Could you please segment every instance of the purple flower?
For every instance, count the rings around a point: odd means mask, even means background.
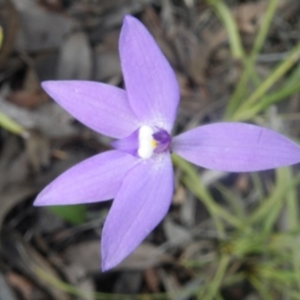
[[[100,133],[118,139],[112,143],[114,149],[94,156],[71,168],[46,187],[37,197],[34,205],[57,205],[89,203],[114,199],[103,229],[102,242],[102,267],[104,271],[115,266],[131,253],[157,225],[167,213],[170,206],[174,187],[174,178],[170,152],[172,151],[194,164],[207,168],[235,172],[243,172],[263,170],[294,164],[300,162],[300,147],[285,137],[273,131],[253,125],[238,123],[219,123],[198,127],[171,139],[171,132],[175,118],[180,96],[178,84],[174,72],[150,34],[138,20],[126,15],[120,37],[120,53],[126,91],[119,88],[101,83],[84,81],[47,81],[42,84],[47,93],[82,123]]]

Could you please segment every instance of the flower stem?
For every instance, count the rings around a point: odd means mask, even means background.
[[[210,300],[215,298],[215,297],[218,292],[223,280],[230,261],[230,257],[228,255],[224,255],[222,256],[221,256],[217,270],[213,279],[210,284],[208,288],[208,292],[207,293],[202,299]]]
[[[184,183],[199,200],[202,201],[210,213],[215,222],[218,233],[221,238],[225,237],[224,236],[224,229],[222,224],[219,219],[222,219],[233,226],[239,228],[243,225],[241,221],[237,218],[229,213],[219,205],[216,203],[207,189],[199,179],[197,172],[193,166],[189,163],[175,154],[172,154],[173,163],[185,173],[182,179]]]
[[[264,82],[260,85],[240,107],[232,117],[231,120],[237,121],[243,119],[245,114],[247,114],[247,110],[252,106],[257,103],[274,84],[284,75],[291,69],[300,58],[300,43],[298,43],[290,53],[286,60],[279,65]]]
[[[270,0],[269,4],[259,31],[256,37],[251,53],[249,57],[244,59],[245,65],[245,69],[231,99],[229,101],[226,111],[225,115],[226,119],[230,119],[238,107],[247,89],[247,85],[250,78],[254,71],[255,62],[258,54],[260,52],[265,40],[278,4],[278,0]]]

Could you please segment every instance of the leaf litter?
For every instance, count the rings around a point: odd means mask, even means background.
[[[110,141],[97,137],[95,133],[85,128],[46,96],[40,87],[40,80],[57,79],[92,79],[119,86],[123,85],[118,54],[118,36],[124,14],[132,14],[141,19],[151,32],[176,71],[181,86],[182,102],[175,130],[185,131],[202,123],[220,120],[227,99],[241,74],[240,65],[230,57],[227,32],[209,7],[202,1],[85,1],[81,0],[67,1],[1,0],[0,19],[6,38],[0,53],[0,110],[30,130],[30,138],[25,140],[0,129],[0,299],[95,299],[93,292],[118,293],[158,293],[179,290],[193,291],[203,284],[203,279],[214,273],[217,241],[215,229],[205,208],[184,186],[180,186],[175,193],[175,200],[167,217],[135,252],[117,268],[107,273],[100,273],[99,235],[110,203],[93,204],[87,208],[84,224],[74,226],[48,211],[32,208],[31,204],[38,192],[55,177],[72,165],[94,154],[107,149]],[[276,16],[263,51],[267,56],[289,50],[295,39],[299,37],[299,1],[283,1],[280,5],[280,15]],[[266,1],[240,1],[232,9],[246,47],[253,42],[266,6]],[[236,176],[200,170],[199,175],[221,203],[228,205],[223,197],[217,192],[216,183],[220,182],[237,193],[251,196],[252,187],[248,175],[242,174]],[[260,299],[252,288],[241,285],[224,287],[223,294],[224,299]],[[258,67],[269,73],[275,62],[260,63],[258,56]],[[198,262],[203,266],[196,273],[186,266],[192,262]],[[299,125],[299,118],[289,123],[291,131]],[[84,297],[77,291],[71,290],[74,286],[87,292]],[[192,292],[187,295],[173,299],[193,299]],[[286,227],[287,221],[283,214],[282,226]],[[178,179],[180,171],[176,170]],[[44,224],[39,223],[42,217]]]

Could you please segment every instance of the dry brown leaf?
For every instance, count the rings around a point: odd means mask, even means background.
[[[185,188],[180,184],[179,183],[176,187],[175,193],[173,199],[173,204],[177,205],[181,205],[187,201],[186,192]]]
[[[10,189],[5,191],[1,191],[0,206],[1,206],[0,215],[0,230],[1,230],[3,223],[4,220],[7,215],[12,209],[12,208],[37,194],[38,190],[36,187],[31,186],[27,184],[13,184],[15,185],[11,185]]]
[[[66,36],[68,34],[78,27],[78,25],[76,21],[63,15],[50,12],[39,6],[35,1],[13,0],[20,17],[20,26],[16,41],[16,45],[15,46],[18,51],[23,52],[39,51],[43,50],[56,49],[60,47]]]
[[[33,91],[20,90],[18,91],[12,92],[7,98],[7,100],[17,105],[18,106],[31,109],[36,107],[43,103],[44,103],[49,99],[47,95],[41,90]]]
[[[132,271],[128,272],[121,272],[121,273],[117,278],[113,288],[113,293],[120,294],[137,294],[139,291],[142,284],[142,273],[139,271]]]
[[[140,270],[144,270],[153,267],[158,266],[165,263],[173,263],[173,258],[152,244],[144,242],[129,256],[119,265],[115,268],[118,270],[129,269]]]
[[[14,6],[11,1],[2,1],[1,4],[0,14],[1,26],[4,32],[4,37],[3,42],[1,46],[0,57],[0,70],[7,61],[8,58],[11,54],[13,50],[17,33],[19,28],[19,17],[17,12]]]
[[[181,286],[178,280],[175,276],[174,274],[170,274],[165,271],[166,270],[160,269],[158,272],[159,275],[162,283],[167,293],[174,293],[174,291],[179,290],[180,290]]]
[[[244,32],[250,34],[254,34],[258,29],[260,24],[260,18],[264,15],[267,5],[268,4],[264,1],[259,1],[261,2],[254,2],[242,4],[237,7],[234,11],[234,15],[236,19],[238,27],[241,32]]]
[[[5,279],[2,273],[0,271],[0,299],[7,300],[17,300],[17,299],[12,290]]]
[[[57,12],[62,10],[63,6],[63,4],[61,0],[39,0],[39,3],[46,8],[51,11],[53,11]]]
[[[82,291],[84,291],[85,296],[84,297],[85,300],[95,300],[94,293],[95,293],[95,289],[93,281],[93,278],[90,276],[86,276],[86,270],[82,268],[82,266],[76,263],[72,264],[64,267],[62,270],[70,283],[78,288]]]
[[[159,276],[154,268],[150,268],[144,271],[144,276],[145,282],[147,286],[147,288],[151,291],[149,292],[157,293],[159,292],[160,284]]]
[[[22,273],[26,275],[42,289],[46,291],[53,299],[66,300],[70,300],[70,296],[66,293],[58,289],[51,284],[54,280],[61,280],[55,268],[53,268],[51,264],[32,247],[21,237],[17,234],[11,234],[2,235],[2,242],[0,250],[3,258],[14,268],[21,271]]]
[[[29,110],[18,106],[11,103],[7,101],[0,94],[0,110],[8,116],[17,121],[21,125],[27,129],[38,129],[41,133],[47,137],[63,137],[72,136],[78,133],[76,129],[72,124],[73,117],[57,104],[53,102],[47,102],[33,110]]]
[[[25,140],[26,148],[26,152],[30,163],[33,168],[33,170],[37,173],[39,172],[41,167],[43,166],[47,166],[49,165],[50,155],[51,154],[50,149],[50,145],[49,140],[42,135],[35,131],[31,131],[29,137]]]
[[[28,67],[25,76],[23,84],[23,89],[11,92],[7,97],[7,100],[21,107],[32,109],[47,101],[48,97],[46,93],[41,89],[40,82],[35,67]]]
[[[35,288],[34,286],[29,280],[22,276],[14,272],[9,272],[6,274],[6,278],[9,284],[21,294],[23,298],[27,300],[31,300]]]
[[[171,218],[167,217],[166,217],[163,223],[163,226],[168,242],[175,246],[178,246],[185,247],[187,243],[189,243],[192,239],[192,235],[190,231],[187,228],[175,223]]]
[[[28,161],[24,153],[20,153],[20,145],[19,140],[14,136],[10,136],[12,137],[7,138],[5,143],[1,149],[0,156],[0,191],[6,187],[4,186],[18,182],[18,183],[25,180],[28,174]]]
[[[122,72],[121,71],[121,67],[118,49],[119,30],[113,31],[106,34],[104,38],[103,42],[96,47],[94,52],[95,56],[95,62],[96,66],[95,71],[95,76],[96,80],[103,81],[107,81],[107,80],[117,76],[121,77]]]
[[[86,80],[91,79],[93,62],[92,59],[92,51],[87,35],[83,31],[79,31],[73,33],[63,40],[60,47],[60,52],[58,61],[56,79],[77,79]]]
[[[85,274],[92,273],[96,273],[100,271],[101,264],[100,257],[100,244],[98,240],[97,241],[93,240],[94,241],[88,241],[74,245],[74,244],[63,252],[62,255],[67,265],[73,265],[75,264],[81,267]]]
[[[80,265],[86,273],[98,273],[101,269],[101,264],[100,245],[99,241],[90,241],[74,245],[66,250],[62,255],[68,263]],[[120,264],[114,270],[122,270],[126,269],[137,270],[142,270],[165,263],[172,263],[172,258],[168,255],[164,253],[152,244],[148,243],[143,243],[129,256]]]
[[[240,174],[237,179],[235,183],[235,187],[236,187],[238,191],[243,192],[248,192],[250,188],[250,179],[248,174]]]

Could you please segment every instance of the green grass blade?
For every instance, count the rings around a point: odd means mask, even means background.
[[[245,54],[242,44],[241,39],[237,25],[235,19],[230,10],[224,2],[225,1],[219,0],[207,0],[207,2],[216,12],[216,13],[226,29],[228,34],[231,51],[233,58],[240,60],[244,60]]]
[[[290,53],[285,61],[278,65],[275,69],[263,82],[249,97],[240,107],[233,116],[231,120],[237,121],[241,119],[241,115],[245,114],[249,108],[258,102],[274,84],[286,74],[297,62],[300,58],[300,43],[298,43]]]
[[[254,70],[256,60],[257,56],[261,50],[265,40],[278,5],[278,0],[270,0],[269,4],[258,33],[255,40],[251,53],[249,57],[244,59],[245,69],[237,86],[226,108],[225,118],[230,120],[234,113],[238,108],[243,98],[247,92],[247,85],[252,76],[256,80],[254,80],[257,85],[259,82],[258,78],[256,78]]]
[[[24,137],[28,137],[28,132],[23,127],[13,120],[1,112],[0,113],[0,126],[14,134],[20,135],[20,136]]]

